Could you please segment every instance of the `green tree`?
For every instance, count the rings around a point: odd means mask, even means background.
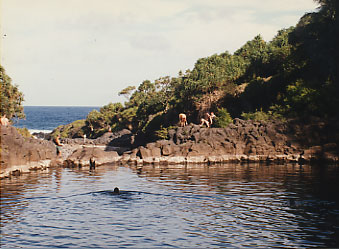
[[[291,85],[298,85],[298,92],[315,92],[318,94],[303,94],[304,99],[299,103],[305,102],[305,107],[313,106],[304,110],[313,110],[309,113],[324,116],[339,116],[339,112],[337,107],[339,104],[339,80],[338,76],[339,70],[339,22],[337,16],[339,4],[337,0],[319,0],[320,6],[318,12],[308,13],[301,18],[295,29],[290,35],[290,39],[293,46],[293,53],[292,55],[296,65],[298,65],[292,73],[294,76],[294,80]],[[303,84],[297,84],[300,78]],[[300,89],[302,87],[306,88],[304,90]]]
[[[258,76],[267,76],[266,73],[265,66],[268,62],[269,55],[268,52],[268,48],[266,43],[261,36],[262,35],[258,35],[252,40],[247,42],[247,43],[234,53],[234,55],[241,56],[244,60],[244,65],[247,66],[246,74],[245,75],[247,79],[250,79],[255,78]]]
[[[135,86],[129,86],[125,88],[118,93],[119,96],[122,95],[126,98],[127,98],[127,100],[129,99],[132,93],[136,88]]]
[[[155,85],[157,92],[157,96],[159,104],[161,105],[165,112],[167,112],[170,107],[170,103],[173,98],[174,94],[172,80],[169,76],[165,76],[167,77],[162,77],[160,78],[155,81]]]
[[[121,120],[121,112],[124,108],[122,104],[120,103],[108,103],[110,104],[104,106],[99,110],[101,111],[94,110],[88,114],[87,118],[86,119],[86,123],[90,128],[91,132],[92,131],[100,129],[107,129],[107,128],[112,126],[112,125],[116,126]]]
[[[25,116],[23,110],[22,102],[24,101],[24,97],[23,93],[20,92],[17,85],[12,85],[12,81],[11,79],[6,73],[3,67],[0,64],[0,116],[5,115],[10,119],[14,117],[19,118],[24,118]]]

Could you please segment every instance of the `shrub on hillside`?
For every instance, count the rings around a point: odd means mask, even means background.
[[[256,110],[255,112],[251,113],[244,113],[244,111],[241,115],[242,118],[246,120],[261,121],[277,120],[278,119],[284,122],[285,118],[274,109],[279,107],[277,106],[272,106],[270,111],[266,112],[261,109],[259,110],[261,111]]]
[[[228,126],[229,124],[233,122],[233,120],[230,114],[227,110],[226,108],[219,108],[217,112],[217,116],[215,120],[215,126],[220,128],[224,128]]]

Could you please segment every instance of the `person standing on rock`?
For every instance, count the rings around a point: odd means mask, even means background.
[[[186,115],[187,114],[181,113],[179,115],[179,125],[180,127],[184,127],[188,125]]]
[[[216,117],[214,113],[215,112],[211,112],[211,114],[209,114],[209,120],[208,118],[209,123],[209,127],[211,127],[213,123],[213,119]]]
[[[60,135],[57,135],[53,140],[53,141],[56,146],[56,150],[58,157],[61,153],[61,148],[62,144],[60,142]]]

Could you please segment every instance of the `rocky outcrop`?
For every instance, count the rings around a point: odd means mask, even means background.
[[[76,145],[74,144],[83,145],[103,145],[113,147],[121,147],[130,148],[132,145],[134,141],[134,137],[131,131],[126,129],[117,132],[111,133],[113,132],[107,132],[103,134],[103,135],[95,139],[81,138],[70,139],[66,138],[67,139],[62,139],[62,143],[65,144]]]
[[[116,151],[106,151],[101,148],[95,147],[84,147],[76,150],[64,161],[64,166],[69,167],[77,167],[90,166],[90,160],[95,161],[96,166],[97,165],[101,165],[107,163],[114,163],[118,161],[119,161],[120,157]]]
[[[62,139],[61,138],[61,143],[67,146],[68,147],[87,146],[96,147],[105,147],[104,150],[109,151],[116,151],[120,154],[124,153],[123,152],[131,150],[132,147],[134,142],[134,137],[130,130],[124,129],[122,130],[117,132],[111,133],[113,132],[107,132],[105,133],[101,136],[95,139],[82,138],[68,139],[70,138]]]
[[[27,172],[34,169],[40,169],[48,167],[52,161],[56,158],[56,147],[52,142],[44,140],[31,138],[25,138],[19,134],[15,128],[11,126],[0,126],[1,149],[1,155],[0,166],[1,164],[0,178],[8,176],[12,174],[18,174],[21,172]]]
[[[35,169],[44,169],[53,166],[59,166],[63,165],[68,167],[81,166],[88,166],[90,158],[95,161],[97,166],[106,163],[116,163],[120,158],[119,153],[121,154],[127,150],[130,150],[133,140],[132,134],[129,130],[125,130],[115,133],[108,132],[96,139],[66,139],[62,140],[61,155],[57,157],[54,143],[45,139],[29,138],[25,138],[20,135],[14,127],[8,126],[0,126],[1,130],[1,165],[0,178],[7,177],[11,175],[17,175]]]
[[[133,151],[124,153],[121,161],[134,164],[154,164],[161,163],[165,164],[200,163],[207,163],[238,162],[242,161],[251,162],[265,161],[266,162],[277,161],[302,162],[316,160],[323,160],[331,162],[338,162],[339,149],[338,144],[339,138],[336,124],[315,123],[306,127],[300,123],[288,122],[255,122],[235,119],[233,124],[231,124],[226,128],[203,128],[194,124],[169,131],[169,140],[162,140],[139,147]],[[332,130],[332,136],[324,136],[328,130]]]
[[[203,128],[198,125],[191,125],[170,130],[168,140],[161,140],[133,148],[134,136],[129,130],[123,130],[117,133],[108,132],[96,139],[63,139],[62,155],[56,160],[56,148],[52,142],[44,140],[29,138],[23,138],[14,127],[1,127],[1,177],[10,174],[14,171],[28,171],[33,168],[43,168],[51,165],[63,165],[69,167],[76,167],[88,166],[91,160],[95,161],[97,165],[112,163],[140,165],[155,164],[171,165],[178,164],[208,164],[232,162],[291,162],[302,163],[317,160],[338,163],[339,159],[339,121],[323,122],[319,120],[312,122],[300,123],[300,121],[278,122],[256,122],[236,119],[226,128]]]

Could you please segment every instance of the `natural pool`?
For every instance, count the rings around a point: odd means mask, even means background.
[[[1,247],[11,248],[168,248],[267,247],[299,248],[322,247],[339,247],[339,196],[337,191],[339,183],[339,166],[301,166],[288,164],[280,165],[228,164],[211,166],[189,166],[155,167],[149,166],[138,169],[108,165],[99,167],[93,172],[83,169],[70,169],[58,168],[43,172],[34,172],[1,181]],[[110,192],[117,186],[122,190],[121,195],[114,195]]]

